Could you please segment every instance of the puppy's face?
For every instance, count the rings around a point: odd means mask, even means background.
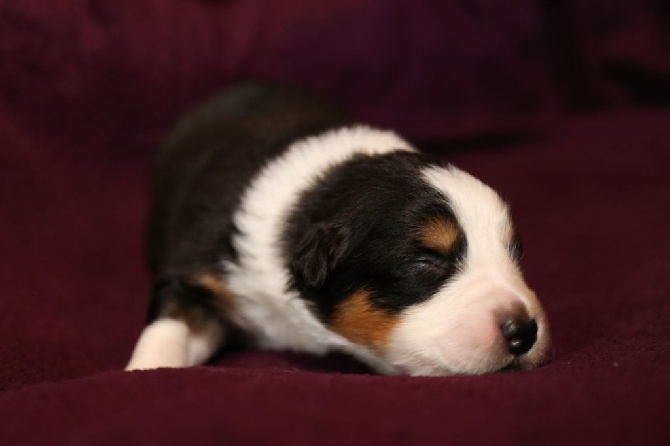
[[[352,209],[342,205],[343,211],[321,223],[303,239],[292,266],[299,289],[311,299],[325,323],[333,330],[349,340],[368,348],[400,372],[413,375],[479,374],[511,369],[536,367],[545,360],[549,344],[549,334],[546,316],[535,295],[524,282],[519,265],[521,249],[508,208],[494,191],[471,176],[453,167],[426,165],[414,169],[413,180],[402,172],[368,178],[365,196]]]

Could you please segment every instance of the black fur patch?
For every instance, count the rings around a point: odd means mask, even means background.
[[[212,320],[220,320],[221,306],[217,301],[216,297],[205,288],[201,286],[191,284],[181,280],[171,278],[157,280],[154,285],[147,313],[147,324],[161,318],[169,318],[184,321],[190,329],[196,332],[202,329]]]
[[[292,210],[283,239],[287,266],[292,273],[292,287],[298,290],[304,298],[311,302],[322,320],[328,322],[339,302],[357,290],[364,289],[372,292],[370,299],[375,306],[386,311],[396,312],[427,299],[454,275],[467,249],[466,237],[460,237],[451,252],[445,254],[428,249],[415,236],[427,222],[434,218],[456,221],[444,196],[425,182],[421,175],[421,169],[435,163],[416,153],[396,152],[377,156],[359,156],[326,172],[318,183],[303,194],[296,208]]]
[[[204,270],[217,271],[223,259],[236,260],[236,255],[231,239],[238,229],[234,225],[233,216],[239,205],[242,194],[256,173],[269,161],[287,149],[293,142],[349,123],[350,119],[337,108],[304,92],[267,84],[248,84],[222,93],[184,116],[166,139],[158,152],[154,165],[152,205],[147,236],[147,250],[150,269],[155,275],[165,277],[191,277]]]

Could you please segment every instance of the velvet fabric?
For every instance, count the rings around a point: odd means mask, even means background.
[[[381,444],[670,444],[670,174],[670,9],[664,1],[579,0],[486,2],[477,0],[430,2],[402,0],[257,1],[77,0],[62,2],[0,0],[0,445],[197,443],[302,445]],[[552,325],[553,362],[534,371],[471,377],[420,378],[376,376],[349,358],[235,350],[221,353],[209,367],[125,373],[121,371],[142,328],[149,287],[142,248],[148,196],[148,170],[153,150],[180,111],[224,86],[248,79],[270,79],[308,87],[339,101],[366,122],[395,129],[425,149],[452,162],[493,186],[512,204],[526,250],[525,277],[544,303]]]

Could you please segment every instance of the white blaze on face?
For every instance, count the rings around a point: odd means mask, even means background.
[[[467,240],[467,251],[459,271],[437,292],[425,302],[407,309],[389,341],[386,358],[404,372],[416,375],[472,374],[494,372],[510,364],[516,358],[509,351],[500,327],[502,319],[521,308],[538,324],[537,339],[531,350],[517,359],[519,367],[530,368],[543,361],[549,343],[548,328],[545,315],[533,292],[526,285],[519,269],[509,252],[512,230],[508,209],[497,193],[469,174],[450,166],[428,168],[423,173],[427,182],[444,194]]]

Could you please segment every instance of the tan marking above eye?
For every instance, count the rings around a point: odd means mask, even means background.
[[[334,314],[330,325],[331,329],[349,340],[369,347],[379,353],[383,353],[386,349],[391,331],[396,327],[400,319],[399,315],[375,307],[370,300],[371,292],[364,290],[360,290],[355,292],[339,304]]]
[[[443,218],[434,218],[429,220],[420,228],[419,235],[419,241],[426,247],[444,254],[449,254],[453,249],[460,236],[460,230],[457,225],[453,222]]]

